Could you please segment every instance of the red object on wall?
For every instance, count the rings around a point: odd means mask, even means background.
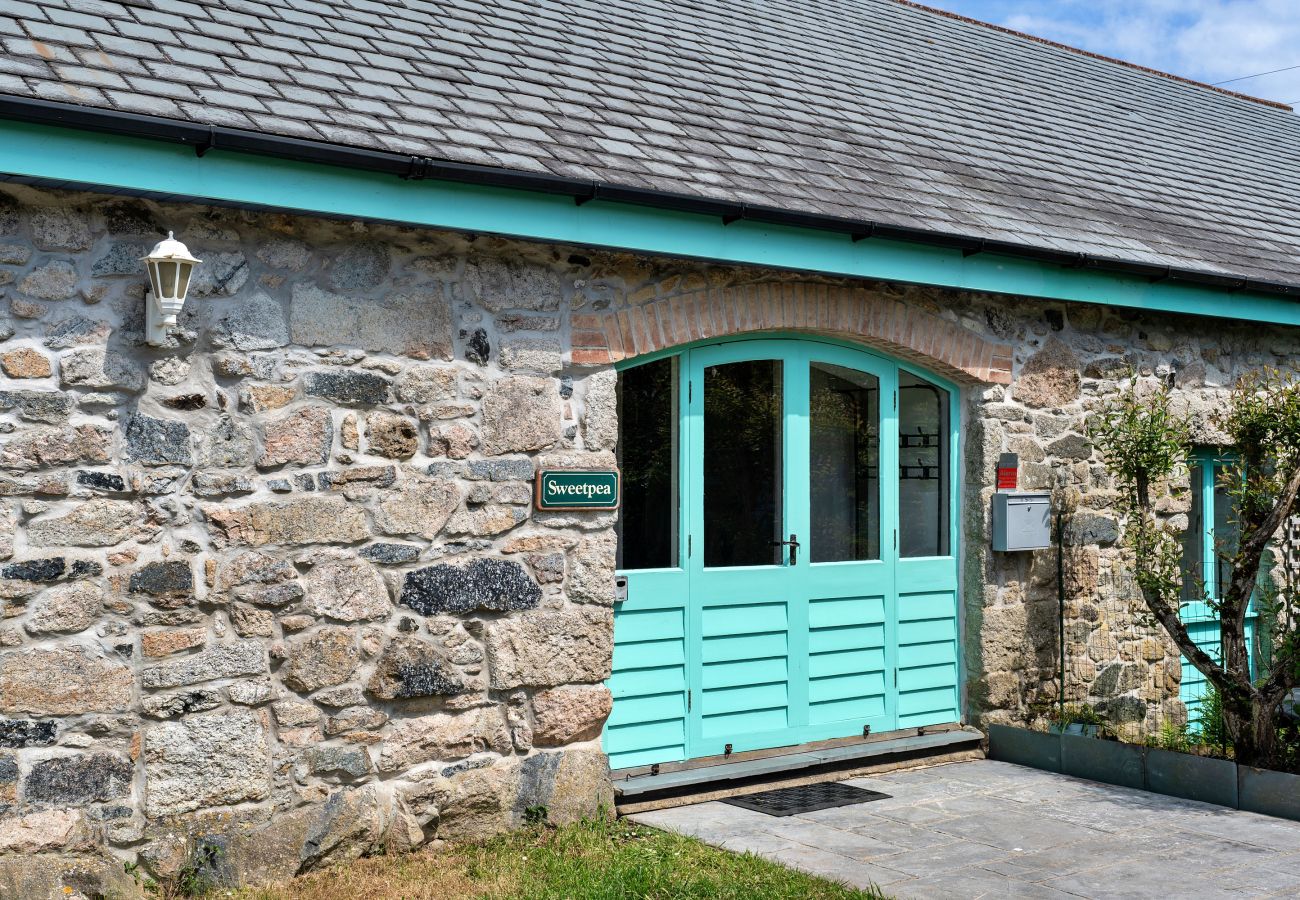
[[[1018,454],[1005,453],[1000,455],[997,468],[996,486],[998,491],[1015,491],[1018,486]]]

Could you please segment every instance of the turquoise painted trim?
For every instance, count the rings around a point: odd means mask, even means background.
[[[677,565],[670,568],[631,570],[628,599],[614,607],[615,641],[609,686],[615,706],[603,729],[602,742],[613,768],[624,768],[686,758],[688,672],[692,670],[687,639],[688,549],[689,494],[678,481]],[[678,401],[677,472],[685,473],[689,457],[689,438],[684,424],[688,404],[688,379],[683,376],[684,358],[673,366]]]
[[[434,181],[404,181],[393,176],[213,149],[201,159],[186,145],[3,120],[0,124],[0,172],[15,176],[83,184],[109,190],[147,192],[328,215],[506,235],[520,238],[999,293],[1171,312],[1300,325],[1300,304],[1285,298],[1176,283],[1153,283],[1146,279],[986,253],[964,257],[960,250],[874,239],[853,243],[846,234],[741,221],[726,225],[717,217],[597,200],[578,207],[570,197]]]
[[[959,385],[921,367],[899,360],[897,364],[900,372],[906,372],[934,383],[947,393],[949,413],[949,556],[955,564],[955,594],[957,638],[957,658],[956,663],[958,691],[957,704],[960,720],[965,724],[967,705],[967,664],[962,647],[966,634],[965,605],[962,601],[964,545],[961,541],[959,527],[961,498],[965,495],[960,462],[964,457],[965,447],[961,431],[961,423],[963,392]]]

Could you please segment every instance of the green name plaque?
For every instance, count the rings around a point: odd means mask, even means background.
[[[556,510],[614,510],[620,508],[621,476],[617,470],[544,469],[539,471],[536,480],[535,506],[539,511]]]

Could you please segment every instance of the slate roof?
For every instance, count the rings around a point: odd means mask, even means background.
[[[338,143],[1016,242],[1023,245],[1300,284],[1300,116],[1269,105],[893,0],[216,0],[6,0],[0,7],[0,93],[31,96]]]

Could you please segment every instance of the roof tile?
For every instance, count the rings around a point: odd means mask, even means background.
[[[24,20],[24,24],[27,31],[34,39],[45,42],[68,45],[94,46],[94,40],[81,28],[52,24],[44,21],[30,20]]]

